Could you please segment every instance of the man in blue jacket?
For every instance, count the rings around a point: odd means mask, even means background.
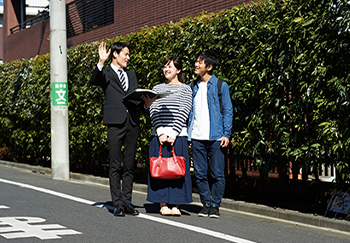
[[[188,131],[188,139],[192,144],[192,150],[194,170],[196,179],[196,185],[203,207],[197,216],[204,217],[218,218],[220,205],[225,189],[225,177],[224,173],[225,167],[224,152],[224,148],[228,146],[231,133],[233,115],[233,111],[228,84],[212,74],[219,61],[214,52],[210,51],[204,51],[199,54],[195,64],[195,74],[199,75],[200,79],[190,84],[193,90],[193,102],[189,118]],[[210,189],[208,178],[208,168],[213,181],[212,188]]]

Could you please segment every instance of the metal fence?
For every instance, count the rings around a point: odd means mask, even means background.
[[[49,12],[47,11],[43,11],[40,13],[35,17],[20,24],[15,26],[14,27],[10,29],[11,34],[29,27],[40,22],[44,21],[44,20],[49,18]]]
[[[67,38],[75,36],[106,25],[114,23],[114,0],[102,0],[98,1],[92,0],[76,0],[66,5],[67,21]]]
[[[66,5],[66,20],[67,38],[69,38],[89,31],[95,29],[114,23],[114,0],[102,0],[98,1],[94,0],[76,0],[71,2]],[[42,21],[49,18],[49,11],[44,10],[35,17],[20,24],[10,29],[11,34],[29,27]],[[33,5],[41,3],[42,1],[37,2],[33,1],[29,4]]]

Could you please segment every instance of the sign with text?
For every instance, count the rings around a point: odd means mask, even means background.
[[[350,212],[350,196],[348,193],[344,192],[339,192],[334,198],[330,207],[329,211],[332,211],[338,213],[349,214]]]
[[[55,82],[53,83],[52,84],[52,102],[53,106],[68,106],[68,83],[64,82]]]

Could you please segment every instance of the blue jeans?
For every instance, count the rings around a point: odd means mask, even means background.
[[[194,170],[196,179],[196,185],[202,204],[205,205],[211,206],[215,205],[219,207],[225,190],[225,177],[224,173],[225,167],[225,163],[223,149],[220,145],[221,141],[210,141],[192,140],[192,150]],[[213,179],[212,189],[210,190],[208,179],[208,166],[210,174]]]

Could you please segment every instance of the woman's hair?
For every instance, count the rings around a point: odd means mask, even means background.
[[[182,71],[182,59],[180,57],[174,56],[170,56],[168,57],[163,61],[163,65],[165,65],[172,61],[173,61],[175,67],[179,70],[180,70],[180,71],[177,76],[178,76],[178,80],[182,83],[186,83],[184,82],[186,81],[184,73]]]

